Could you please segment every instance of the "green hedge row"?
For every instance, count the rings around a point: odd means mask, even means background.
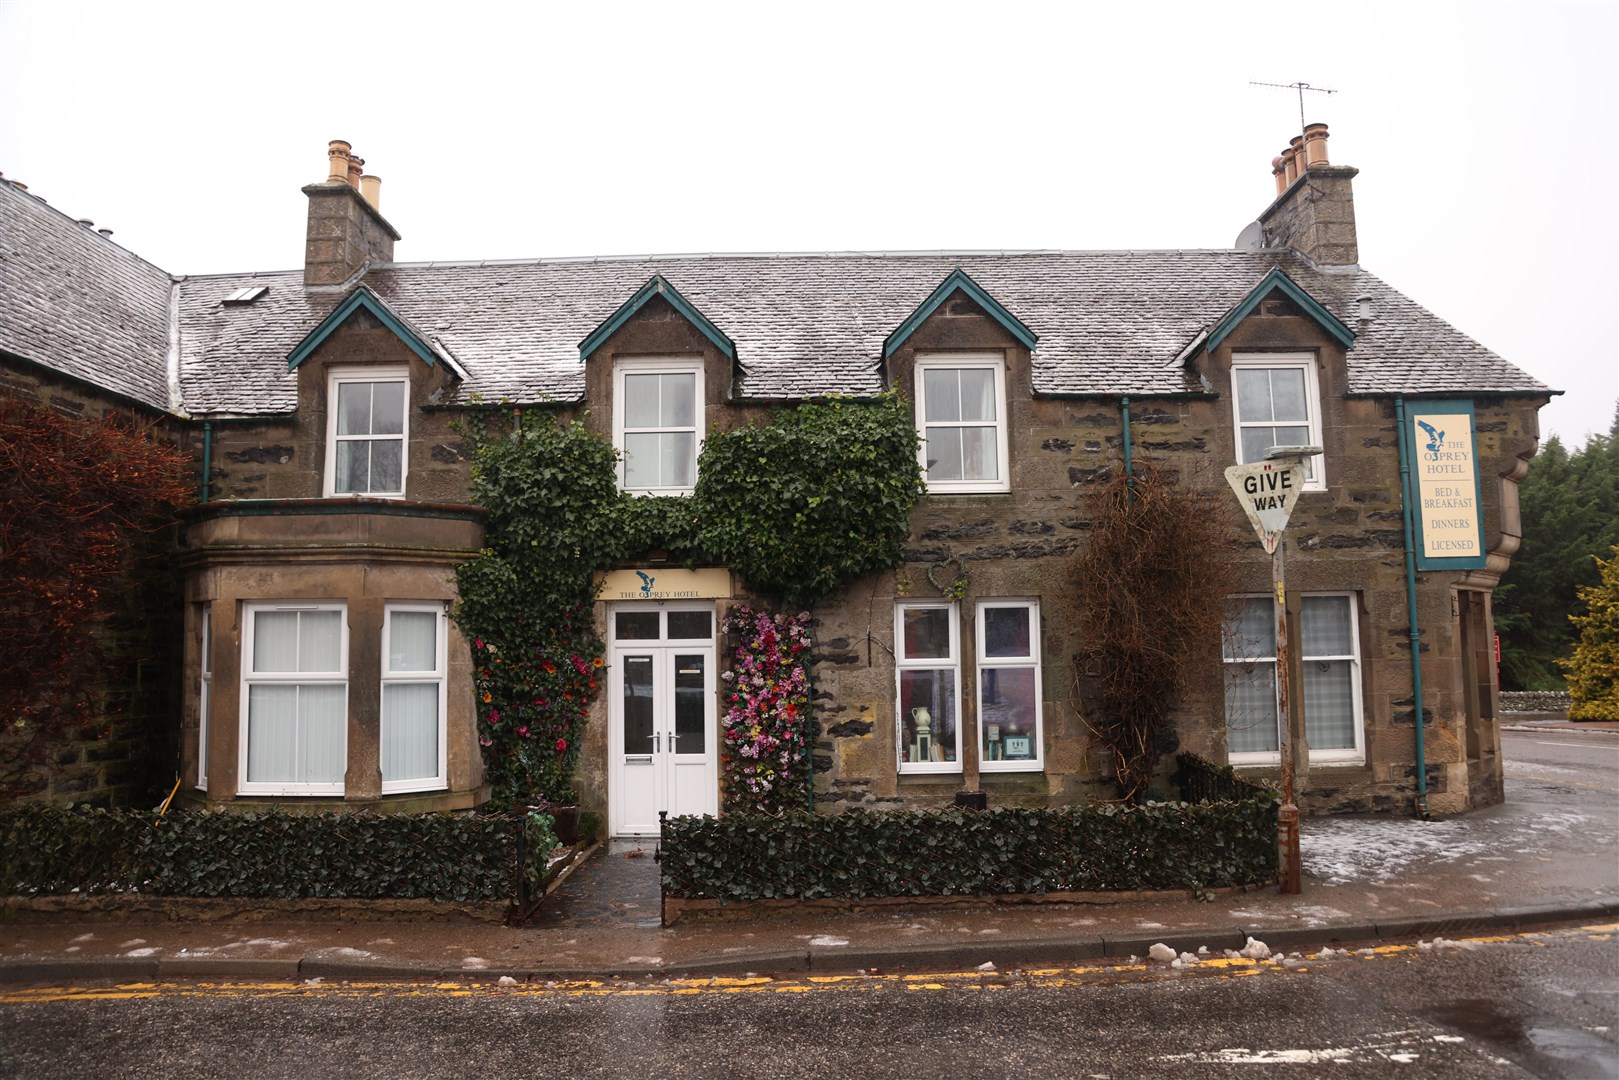
[[[111,892],[200,897],[419,899],[462,902],[519,898],[543,876],[546,857],[555,840],[548,815],[530,814],[524,843],[521,815],[414,815],[170,812],[154,825],[151,812],[26,806],[0,810],[0,893],[18,895]]]
[[[660,856],[665,897],[731,900],[1030,894],[1058,891],[1197,889],[1264,883],[1277,876],[1277,801],[1266,793],[1243,802],[1149,804],[1133,807],[1102,804],[1046,809],[845,812],[832,817],[801,813],[777,817],[744,816],[668,818],[661,833]]]

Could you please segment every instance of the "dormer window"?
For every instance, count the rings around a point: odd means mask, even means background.
[[[1320,397],[1314,356],[1310,354],[1239,354],[1232,359],[1232,390],[1236,436],[1237,464],[1263,462],[1270,446],[1321,446]],[[1306,490],[1325,490],[1323,454],[1305,459]]]
[[[941,354],[918,357],[915,374],[921,464],[930,493],[1002,492],[1009,490],[1005,390],[1005,361],[1000,354]]]
[[[328,400],[328,436],[325,491],[328,496],[361,495],[402,498],[405,494],[408,384],[408,373],[404,368],[335,370],[329,377]]]
[[[614,420],[614,443],[621,453],[619,481],[621,489],[638,494],[667,495],[689,494],[695,487],[698,457],[704,432],[704,384],[702,362],[693,358],[620,360],[615,370]]]

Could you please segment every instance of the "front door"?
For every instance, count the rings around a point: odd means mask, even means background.
[[[660,810],[673,815],[718,813],[714,606],[647,603],[614,607],[611,618],[609,830],[613,836],[650,836],[658,834]]]

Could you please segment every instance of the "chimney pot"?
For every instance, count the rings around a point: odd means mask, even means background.
[[[360,189],[360,178],[363,171],[364,159],[354,155],[350,155],[345,179],[348,184],[357,191]]]
[[[1306,126],[1303,137],[1305,145],[1306,167],[1328,164],[1327,147],[1328,129],[1325,123],[1313,123]]]
[[[1288,161],[1288,179],[1290,183],[1305,172],[1305,156],[1303,135],[1292,137],[1287,153]]]
[[[1295,151],[1290,146],[1282,152],[1281,157],[1284,173],[1284,184],[1290,186],[1296,180],[1298,175]]]
[[[370,204],[373,209],[380,211],[380,194],[381,178],[374,175],[365,174],[360,177],[360,191],[366,202]]]
[[[351,144],[342,140],[330,140],[328,150],[329,168],[327,182],[347,182]]]
[[[1283,156],[1277,156],[1271,161],[1276,188],[1276,192],[1279,196],[1286,189],[1285,168],[1285,162]]]

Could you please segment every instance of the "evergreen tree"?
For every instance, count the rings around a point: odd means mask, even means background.
[[[1619,545],[1615,545],[1608,560],[1594,559],[1600,575],[1598,584],[1580,588],[1579,596],[1586,606],[1585,614],[1573,616],[1571,621],[1581,630],[1580,638],[1572,659],[1562,664],[1568,673],[1568,683],[1573,701],[1569,713],[1570,720],[1619,720]]]
[[[1507,689],[1562,689],[1563,681],[1558,664],[1572,653],[1575,641],[1569,617],[1585,612],[1579,589],[1596,585],[1599,577],[1595,559],[1619,542],[1619,415],[1618,411],[1607,435],[1592,435],[1580,449],[1570,455],[1556,435],[1548,439],[1519,488],[1523,543],[1495,596],[1496,627],[1502,638],[1502,686]]]

